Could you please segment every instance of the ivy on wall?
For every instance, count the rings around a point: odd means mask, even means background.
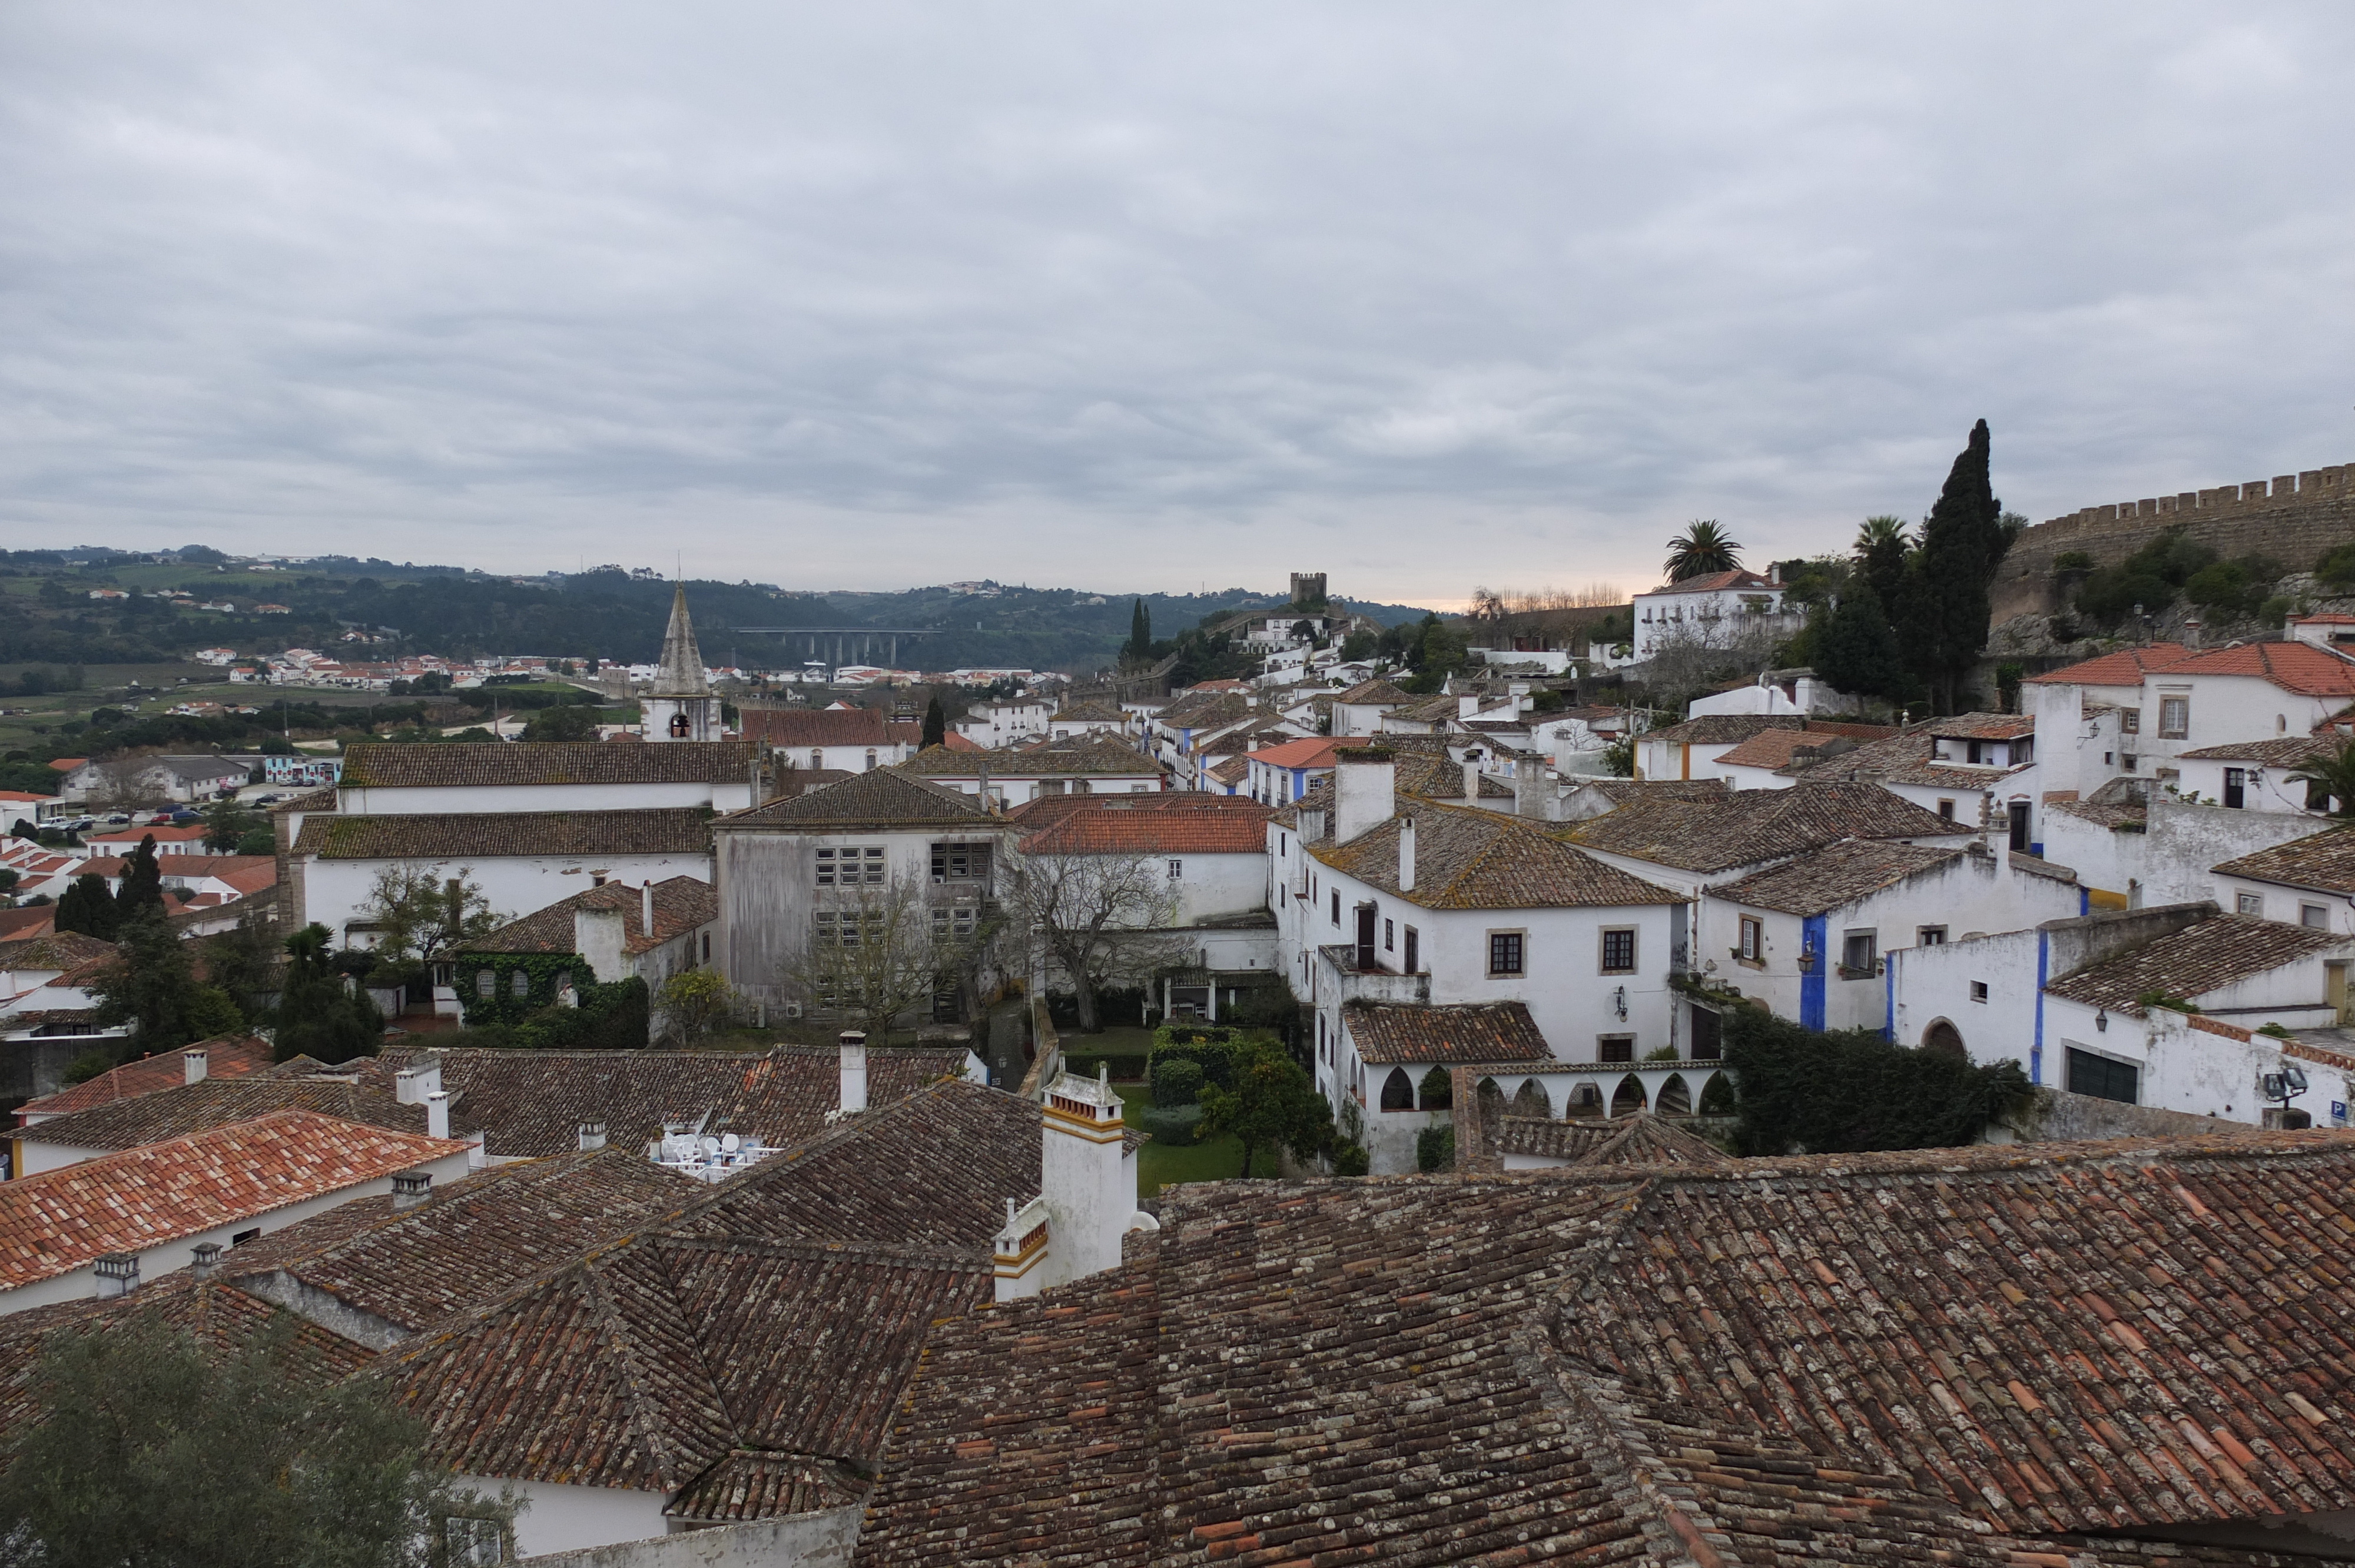
[[[2034,1092],[2018,1061],[1977,1065],[1953,1055],[1897,1045],[1869,1031],[1815,1032],[1753,1005],[1731,1009],[1724,1021],[1724,1064],[1735,1079],[1739,1121],[1734,1134],[1738,1152],[1744,1155],[1841,1152],[1958,1146],[1976,1140],[1990,1120],[2028,1099]]]
[[[474,1028],[490,1024],[519,1024],[536,1012],[557,1004],[560,976],[567,977],[582,999],[597,979],[586,959],[576,954],[506,953],[460,953],[453,969],[466,1026]],[[527,976],[527,991],[521,997],[514,995],[514,975]],[[495,978],[489,997],[483,995],[480,976],[487,972]]]

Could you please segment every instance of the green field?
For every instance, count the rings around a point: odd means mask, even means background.
[[[1148,1140],[1139,1151],[1138,1188],[1140,1200],[1156,1196],[1166,1184],[1236,1179],[1241,1173],[1241,1148],[1231,1136],[1185,1148],[1169,1147]],[[1132,1120],[1151,1103],[1147,1086],[1140,1083],[1114,1085]],[[1275,1150],[1267,1150],[1255,1152],[1253,1176],[1268,1178],[1277,1176]]]

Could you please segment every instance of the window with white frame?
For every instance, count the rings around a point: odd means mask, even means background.
[[[496,1568],[505,1562],[504,1532],[498,1520],[453,1515],[445,1519],[446,1562],[453,1568]]]
[[[2188,736],[2189,694],[2162,696],[2160,702],[2159,734],[2162,738],[2183,738]]]
[[[1762,962],[1764,947],[1763,921],[1757,917],[1744,916],[1740,917],[1737,956],[1742,961],[1753,963]]]
[[[1492,977],[1518,977],[1526,973],[1526,933],[1521,931],[1495,931],[1488,934],[1488,974]]]
[[[1947,941],[1948,927],[1942,926],[1927,926],[1917,928],[1917,944],[1923,947],[1943,945]]]
[[[1167,862],[1167,878],[1171,881],[1182,880],[1183,873],[1183,861],[1178,859],[1172,859]]]
[[[1877,966],[1877,930],[1847,931],[1843,938],[1841,968],[1848,972],[1846,978],[1859,978],[1871,974]]]
[[[2262,917],[2264,911],[2264,899],[2261,894],[2243,892],[2236,896],[2236,913],[2243,916]]]
[[[886,880],[884,847],[877,845],[817,849],[815,853],[815,884],[819,886],[879,885]]]
[[[2311,928],[2327,929],[2328,926],[2328,913],[2326,906],[2316,904],[2300,904],[2300,925]]]
[[[978,911],[976,906],[934,906],[931,912],[933,937],[936,941],[968,941],[977,929]]]

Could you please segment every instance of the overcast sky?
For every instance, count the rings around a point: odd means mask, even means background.
[[[1694,515],[1724,520],[1753,559],[1842,548],[1865,514],[1922,514],[1975,418],[1993,425],[1998,493],[2030,516],[2355,460],[2355,14],[2347,4],[1805,5],[958,4],[216,4],[10,0],[0,7],[0,536],[9,542],[347,552],[522,571],[611,562],[803,587],[892,588],[974,577],[1112,590],[1280,584],[1287,569],[1326,569],[1341,594],[1449,603],[1474,587],[1652,581],[1666,536]]]

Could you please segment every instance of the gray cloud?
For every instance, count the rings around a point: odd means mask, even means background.
[[[1923,512],[1973,418],[1995,425],[2001,493],[2030,515],[2355,459],[2353,14],[2328,5],[1650,6],[599,6],[496,4],[455,6],[11,5],[0,16],[0,525],[15,539],[340,549],[518,569],[612,559],[810,586],[887,586],[973,575],[1114,588],[1273,581],[1286,567],[1327,567],[1342,591],[1448,600],[1487,582],[1639,581],[1684,518],[1718,515],[1761,555],[1835,548],[1868,511]]]

